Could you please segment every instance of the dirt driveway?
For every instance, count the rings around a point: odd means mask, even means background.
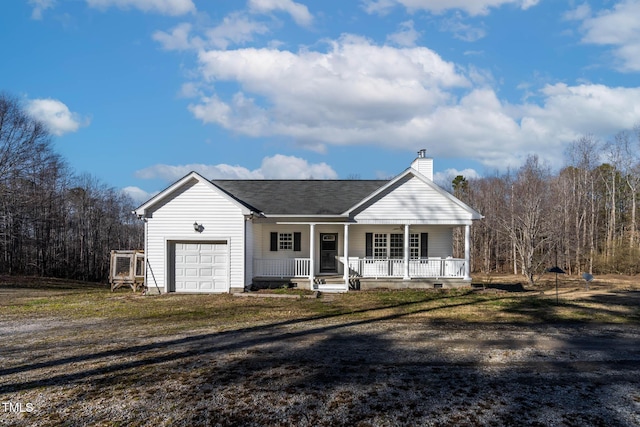
[[[125,334],[103,340],[100,331],[114,327],[108,320],[78,321],[51,319],[43,322],[0,323],[0,424],[25,426],[82,425],[127,425],[172,426],[176,425],[371,426],[419,425],[448,426],[481,425],[640,426],[640,332],[636,326],[614,325],[471,325],[362,320],[285,321],[221,332],[213,326],[159,339]]]

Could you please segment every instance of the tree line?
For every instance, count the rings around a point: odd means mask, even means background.
[[[473,271],[489,274],[493,272],[523,274],[532,284],[548,268],[557,265],[569,274],[589,273],[594,274],[636,274],[640,272],[640,237],[638,233],[637,205],[640,186],[640,126],[631,131],[622,131],[607,141],[600,141],[590,134],[572,142],[565,151],[564,164],[556,173],[535,155],[530,155],[520,168],[473,180],[458,175],[453,181],[453,193],[486,217],[472,226]],[[455,242],[458,251],[463,243],[460,236],[456,236]]]
[[[32,275],[104,282],[108,277],[110,250],[143,248],[143,225],[131,214],[134,204],[130,197],[87,174],[75,174],[65,161],[53,150],[51,134],[45,125],[27,114],[18,99],[0,92],[0,274]]]

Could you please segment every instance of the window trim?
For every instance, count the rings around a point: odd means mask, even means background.
[[[293,233],[291,232],[280,232],[282,233],[278,233],[278,250],[281,251],[292,251],[293,249]]]
[[[386,233],[365,233],[365,257],[371,259],[404,259],[404,233],[394,233],[388,232]],[[416,260],[423,259],[428,257],[428,233],[423,232],[409,233],[409,260]]]
[[[294,231],[288,231],[284,232],[270,232],[270,252],[286,251],[301,252],[301,247],[302,233]]]

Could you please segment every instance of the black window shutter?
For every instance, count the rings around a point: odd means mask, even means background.
[[[293,250],[296,251],[301,251],[301,233],[299,232],[294,232],[293,239]]]
[[[427,258],[428,256],[428,233],[420,233],[420,257],[423,258]]]
[[[373,233],[366,233],[366,235],[365,254],[367,258],[372,258],[373,256]]]
[[[277,251],[278,249],[278,233],[276,232],[271,232],[270,235],[270,250],[273,251]]]

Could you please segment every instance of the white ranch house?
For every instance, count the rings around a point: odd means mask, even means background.
[[[149,291],[210,293],[223,292],[242,292],[254,283],[269,281],[290,281],[302,288],[340,292],[355,288],[388,287],[449,287],[470,284],[470,225],[483,216],[433,183],[433,160],[422,150],[409,168],[391,180],[210,180],[193,171],[136,209],[135,213],[145,221],[145,251],[147,262],[145,282]],[[465,258],[453,258],[453,229],[463,227],[465,231]]]

